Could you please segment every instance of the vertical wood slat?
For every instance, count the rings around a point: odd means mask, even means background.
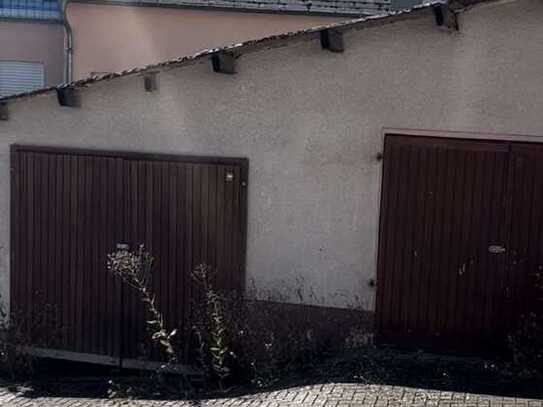
[[[455,276],[457,281],[456,288],[454,293],[455,303],[453,318],[451,322],[452,331],[456,332],[462,328],[466,329],[465,333],[467,338],[473,338],[472,328],[472,324],[468,322],[473,305],[471,302],[474,298],[474,291],[475,282],[472,278],[477,274],[473,272],[473,252],[476,245],[470,244],[470,236],[474,227],[473,222],[476,217],[477,208],[474,204],[474,192],[476,176],[474,168],[477,161],[474,153],[470,151],[463,155],[464,160],[458,163],[462,175],[458,180],[457,189],[462,185],[465,192],[463,199],[458,205],[462,208],[462,217],[462,221],[459,225],[460,230],[459,233],[460,238],[459,245],[460,266]]]
[[[21,212],[25,213],[25,202],[20,205],[13,205],[12,209],[10,227],[10,237],[12,245],[12,252],[10,258],[10,270],[15,270],[16,260],[20,262],[19,267],[23,272],[15,273],[11,273],[10,278],[10,311],[12,320],[16,318],[20,311],[16,299],[21,298],[24,294],[21,286],[23,279],[20,277],[26,269],[25,259],[21,259],[20,252],[23,243],[22,239],[24,235],[21,231],[26,229],[26,224],[27,216],[21,216]],[[20,172],[24,167],[26,163],[24,157],[11,150],[10,157],[10,175],[11,181],[10,192],[12,202],[20,201],[20,196],[24,196],[26,192],[26,186],[20,176]]]
[[[426,179],[427,187],[423,196],[425,211],[422,221],[421,233],[423,237],[419,258],[420,270],[420,283],[418,286],[419,292],[428,292],[432,275],[431,268],[431,261],[433,254],[432,246],[434,230],[432,227],[435,217],[435,193],[437,181],[437,158],[435,154],[431,154],[431,151],[426,151],[427,163],[428,170],[426,174]],[[417,322],[418,331],[424,331],[429,329],[428,311],[430,306],[430,302],[427,295],[419,296],[419,305],[416,312],[418,313]],[[427,255],[430,261],[422,261]]]
[[[505,234],[499,218],[504,218],[505,182],[509,150],[508,143],[455,140],[393,135],[386,137],[385,144],[379,241],[377,306],[378,338],[382,342],[448,347],[461,344],[465,347],[477,346],[476,332],[481,333],[480,329],[471,327],[470,307],[484,305],[474,298],[481,287],[481,275],[488,288],[490,279],[495,279],[483,297],[489,299],[483,309],[483,319],[486,323],[486,331],[491,334],[497,332],[499,325],[501,300],[496,298],[499,291],[503,289],[505,272],[505,256],[497,257],[487,252],[490,244],[504,244]]]
[[[411,267],[411,263],[415,256],[413,254],[415,250],[413,239],[413,232],[415,228],[413,216],[408,215],[413,212],[417,196],[416,192],[411,194],[406,194],[406,199],[402,205],[405,210],[401,224],[404,229],[404,234],[409,238],[403,239],[402,261],[398,263],[401,270],[397,271],[399,277],[398,286],[400,329],[410,332],[411,328],[410,326],[413,315],[408,312],[411,294],[410,289],[411,281],[413,278],[413,271]],[[405,186],[406,190],[414,190],[417,188],[418,158],[417,152],[407,149],[406,154],[408,171],[406,171]]]
[[[185,205],[186,212],[184,213],[185,217],[185,239],[184,244],[185,249],[184,270],[191,270],[195,261],[193,257],[193,226],[192,221],[194,208],[192,191],[193,191],[192,183],[193,179],[193,166],[188,164],[185,168],[185,175],[184,192],[186,196]],[[191,309],[191,305],[192,291],[194,284],[189,273],[183,273],[183,280],[185,284],[184,289],[184,307],[185,305],[184,316],[185,320],[190,320],[192,316]]]
[[[508,289],[510,296],[507,326],[508,330],[514,330],[518,328],[521,317],[532,312],[541,312],[543,307],[541,290],[536,287],[543,281],[543,240],[541,223],[543,219],[543,167],[542,163],[543,149],[541,145],[524,143],[519,143],[512,146],[513,186],[512,212],[517,215],[511,224],[510,261],[508,272]]]
[[[503,300],[500,290],[501,277],[503,273],[502,269],[498,267],[498,263],[495,256],[489,255],[488,250],[485,257],[487,266],[482,269],[487,287],[484,291],[483,328],[484,335],[490,340],[497,333],[496,328],[497,321],[496,304],[496,294],[498,294],[500,300]],[[499,219],[497,215],[500,211],[496,208],[496,204],[501,207],[502,198],[494,202],[489,202],[485,200],[486,207],[484,211],[485,216],[483,226],[484,226],[482,236],[484,237],[482,250],[492,244],[505,245],[505,242],[501,241],[497,228],[497,224],[505,218]],[[496,161],[496,157],[489,155],[487,158],[487,164],[485,167],[485,183],[484,196],[493,196],[503,179],[499,183],[495,182]]]
[[[232,290],[241,290],[244,286],[244,278],[242,261],[244,249],[243,244],[243,234],[241,226],[244,223],[241,221],[243,210],[241,203],[242,199],[242,181],[241,168],[238,166],[234,168],[233,195],[232,225],[233,257],[233,261],[231,266],[234,274],[229,289]]]
[[[464,177],[466,156],[469,152],[466,153],[455,150],[451,150],[447,152],[450,159],[448,163],[447,178],[452,181],[446,185],[448,186],[445,199],[447,204],[450,220],[446,222],[449,226],[444,242],[445,246],[440,252],[446,254],[444,263],[442,266],[446,271],[444,281],[440,288],[446,302],[445,311],[441,317],[439,331],[446,335],[457,332],[458,327],[455,324],[455,318],[458,304],[463,301],[457,298],[459,282],[465,274],[466,260],[462,252],[462,247],[464,242],[463,223],[466,217],[466,212],[465,199],[468,192],[465,187],[466,185]]]
[[[399,253],[401,253],[401,243],[400,236],[396,229],[397,225],[401,223],[403,214],[402,210],[403,206],[401,200],[402,194],[405,187],[405,182],[402,182],[402,173],[397,171],[398,194],[394,197],[396,206],[396,212],[391,225],[392,240],[391,247],[394,248],[393,254],[395,255],[391,256],[390,280],[390,301],[387,297],[387,303],[390,302],[390,310],[388,323],[392,326],[395,326],[399,330],[397,314],[399,297],[398,292],[398,270],[401,259]],[[396,157],[399,166],[402,164],[402,160],[405,159],[402,149],[398,149]]]
[[[384,255],[390,251],[390,243],[391,235],[390,230],[392,222],[385,222],[385,214],[395,210],[390,208],[394,201],[394,195],[384,192],[390,190],[396,190],[392,181],[393,167],[397,161],[394,158],[394,150],[388,145],[390,138],[385,138],[385,150],[388,155],[386,163],[383,168],[381,191],[380,224],[379,231],[378,268],[377,277],[378,285],[376,307],[376,328],[380,334],[385,331],[389,321],[389,315],[390,307],[385,306],[385,300],[390,297],[390,284],[388,280],[391,277],[389,272],[385,273],[384,270],[388,270],[388,265],[391,258]]]
[[[418,289],[422,275],[417,272],[421,267],[420,257],[421,255],[423,242],[422,229],[413,224],[412,227],[412,237],[413,241],[412,254],[412,258],[410,264],[410,278],[408,290],[409,294],[409,298],[405,308],[414,310],[408,321],[407,329],[411,332],[419,329],[419,304],[420,299],[415,295]],[[426,183],[425,150],[417,151],[417,165],[415,173],[415,180],[412,184],[416,191],[414,202],[413,211],[416,215],[412,219],[417,219],[425,216],[425,205]]]
[[[431,344],[440,341],[442,335],[439,324],[441,315],[444,310],[439,303],[442,300],[440,286],[444,276],[440,269],[441,264],[444,235],[444,227],[436,227],[437,223],[443,225],[446,221],[446,208],[444,204],[447,201],[445,197],[447,183],[442,179],[446,177],[448,160],[447,151],[444,149],[437,149],[436,153],[436,186],[433,192],[435,205],[434,210],[434,222],[431,227],[433,230],[433,235],[432,244],[429,255],[429,267],[430,275],[429,282],[430,286],[428,294],[429,298],[428,309],[428,324]]]

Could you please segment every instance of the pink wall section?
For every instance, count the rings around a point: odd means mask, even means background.
[[[68,3],[67,13],[68,19],[73,28],[74,42],[74,79],[80,79],[92,73],[113,72],[192,54],[202,49],[211,48],[271,35],[339,21],[346,18],[334,17],[305,16],[219,11],[178,9],[154,7],[120,6],[76,3]]]
[[[45,78],[45,85],[48,86],[57,84],[63,82],[64,70],[64,29],[63,24],[39,22],[13,21],[0,20],[0,60],[6,60],[26,62],[38,62],[44,64]]]

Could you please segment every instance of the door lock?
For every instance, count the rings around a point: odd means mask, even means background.
[[[506,252],[506,248],[502,246],[498,245],[492,245],[488,247],[488,252],[492,254],[502,254]]]

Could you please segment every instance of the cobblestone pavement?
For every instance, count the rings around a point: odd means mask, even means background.
[[[242,406],[261,407],[296,407],[300,406],[341,407],[359,406],[364,407],[397,407],[401,406],[418,407],[543,407],[542,400],[513,398],[476,394],[439,391],[394,386],[332,383],[327,384],[298,387],[231,398],[207,399],[186,401],[165,401],[149,400],[129,401],[74,397],[33,397],[25,396],[25,392],[0,386],[0,406],[22,406],[26,407],[35,406],[51,407],[55,406],[72,407],[118,406],[158,406],[187,407],[225,406],[232,407]]]

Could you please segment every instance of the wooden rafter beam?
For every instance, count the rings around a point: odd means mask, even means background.
[[[158,91],[158,80],[157,73],[155,72],[150,72],[143,75],[144,82],[144,87],[146,92],[154,92]]]
[[[447,4],[439,4],[433,6],[433,10],[437,26],[446,28],[450,30],[457,31],[459,30],[457,15]]]
[[[154,92],[158,90],[157,76],[156,73],[148,73],[144,75],[144,87],[146,92]]]
[[[321,45],[323,49],[326,49],[332,52],[344,52],[344,46],[343,33],[337,30],[331,29],[326,29],[321,31],[320,30],[320,35]]]
[[[0,120],[3,121],[7,121],[9,118],[8,104],[6,103],[0,103]]]
[[[68,86],[69,87],[57,88],[57,94],[58,102],[61,106],[74,107],[80,107],[81,105],[80,93],[78,89],[74,87]]]
[[[214,54],[212,57],[212,64],[214,72],[222,73],[227,74],[236,74],[236,59],[233,54],[227,53],[221,52],[223,53]]]

